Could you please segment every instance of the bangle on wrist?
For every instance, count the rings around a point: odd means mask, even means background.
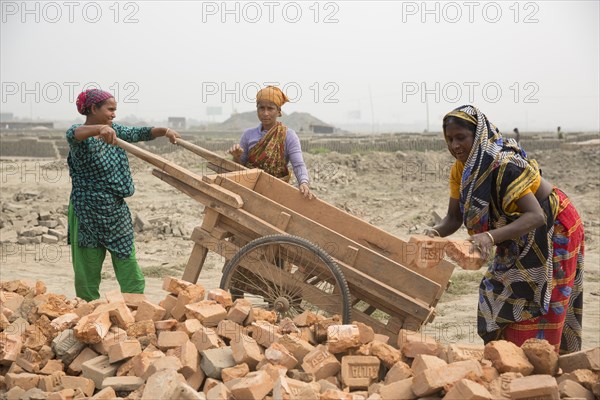
[[[489,231],[484,232],[488,235],[491,241],[492,245],[495,245],[495,241],[493,236],[492,235]]]
[[[431,232],[432,230],[436,235],[437,237],[441,237],[440,233],[439,232],[439,231],[434,228],[429,228]]]
[[[170,128],[166,128],[166,130],[164,136],[168,136],[167,135],[170,130]]]

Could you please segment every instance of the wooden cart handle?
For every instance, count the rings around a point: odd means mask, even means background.
[[[220,172],[229,172],[245,170],[248,169],[242,165],[235,162],[222,157],[215,153],[194,144],[185,140],[178,138],[176,144],[202,157],[219,168],[220,168]]]

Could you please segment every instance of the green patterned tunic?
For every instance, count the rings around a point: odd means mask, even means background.
[[[117,146],[109,145],[93,137],[80,141],[74,139],[75,129],[82,124],[77,124],[70,127],[65,136],[70,146],[68,162],[72,184],[70,200],[79,222],[78,245],[82,247],[105,247],[121,259],[130,257],[133,246],[133,226],[130,212],[124,198],[132,196],[135,190],[126,152]],[[115,131],[119,139],[129,142],[147,141],[152,140],[151,127],[128,127],[113,123],[112,127]]]

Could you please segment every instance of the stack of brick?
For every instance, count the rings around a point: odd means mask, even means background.
[[[24,245],[34,243],[41,243],[54,244],[66,241],[67,222],[66,209],[62,208],[55,211],[38,208],[34,212],[29,204],[25,205],[20,203],[27,203],[38,198],[39,194],[18,193],[15,196],[16,203],[6,203],[2,204],[2,217],[0,220],[0,243],[15,243]]]
[[[486,345],[443,345],[420,333],[400,330],[397,343],[388,343],[389,337],[375,334],[372,328],[360,322],[343,325],[337,316],[328,318],[306,311],[292,319],[287,318],[277,321],[275,313],[254,307],[245,299],[234,299],[220,288],[205,292],[203,286],[168,277],[162,286],[168,293],[158,305],[148,301],[144,295],[109,292],[100,300],[88,302],[47,293],[44,284],[21,281],[0,282],[0,398],[57,399],[229,399],[324,400],[332,399],[373,400],[432,398],[458,399],[593,398],[600,395],[600,347],[559,357],[545,340],[530,340],[520,348],[506,341],[493,342]]]

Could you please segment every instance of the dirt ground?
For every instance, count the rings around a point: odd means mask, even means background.
[[[448,196],[447,179],[452,160],[446,152],[400,152],[343,155],[335,153],[304,154],[313,181],[312,186],[319,197],[405,240],[413,233],[418,233],[433,220],[433,212],[445,214]],[[584,304],[584,348],[600,346],[600,145],[593,145],[574,150],[539,151],[529,154],[541,164],[544,176],[569,195],[583,218],[586,231],[586,264]],[[16,194],[28,191],[40,192],[35,202],[24,203],[33,211],[48,210],[60,213],[65,212],[71,187],[65,160],[3,160],[1,164],[1,203],[14,203]],[[75,297],[69,247],[63,239],[58,245],[40,244],[18,245],[6,242],[1,247],[0,280],[27,279],[44,281],[51,292],[64,294],[70,298]],[[424,328],[426,333],[443,342],[482,343],[476,332],[477,289],[483,271],[464,271],[457,267],[452,278],[452,283],[438,305],[435,320]],[[137,193],[127,201],[134,216],[138,213],[181,221],[189,234],[202,220],[203,206],[151,175],[151,166],[130,156]],[[159,302],[166,294],[161,288],[162,276],[171,275],[180,276],[192,249],[190,238],[156,234],[152,231],[136,233],[136,248],[139,262],[147,277],[146,295],[153,301]],[[219,287],[223,259],[210,252],[199,280],[207,289]],[[164,156],[198,173],[207,172],[203,163],[197,156],[180,149]],[[101,291],[119,288],[107,256]],[[464,227],[455,234],[455,238],[466,238]]]

